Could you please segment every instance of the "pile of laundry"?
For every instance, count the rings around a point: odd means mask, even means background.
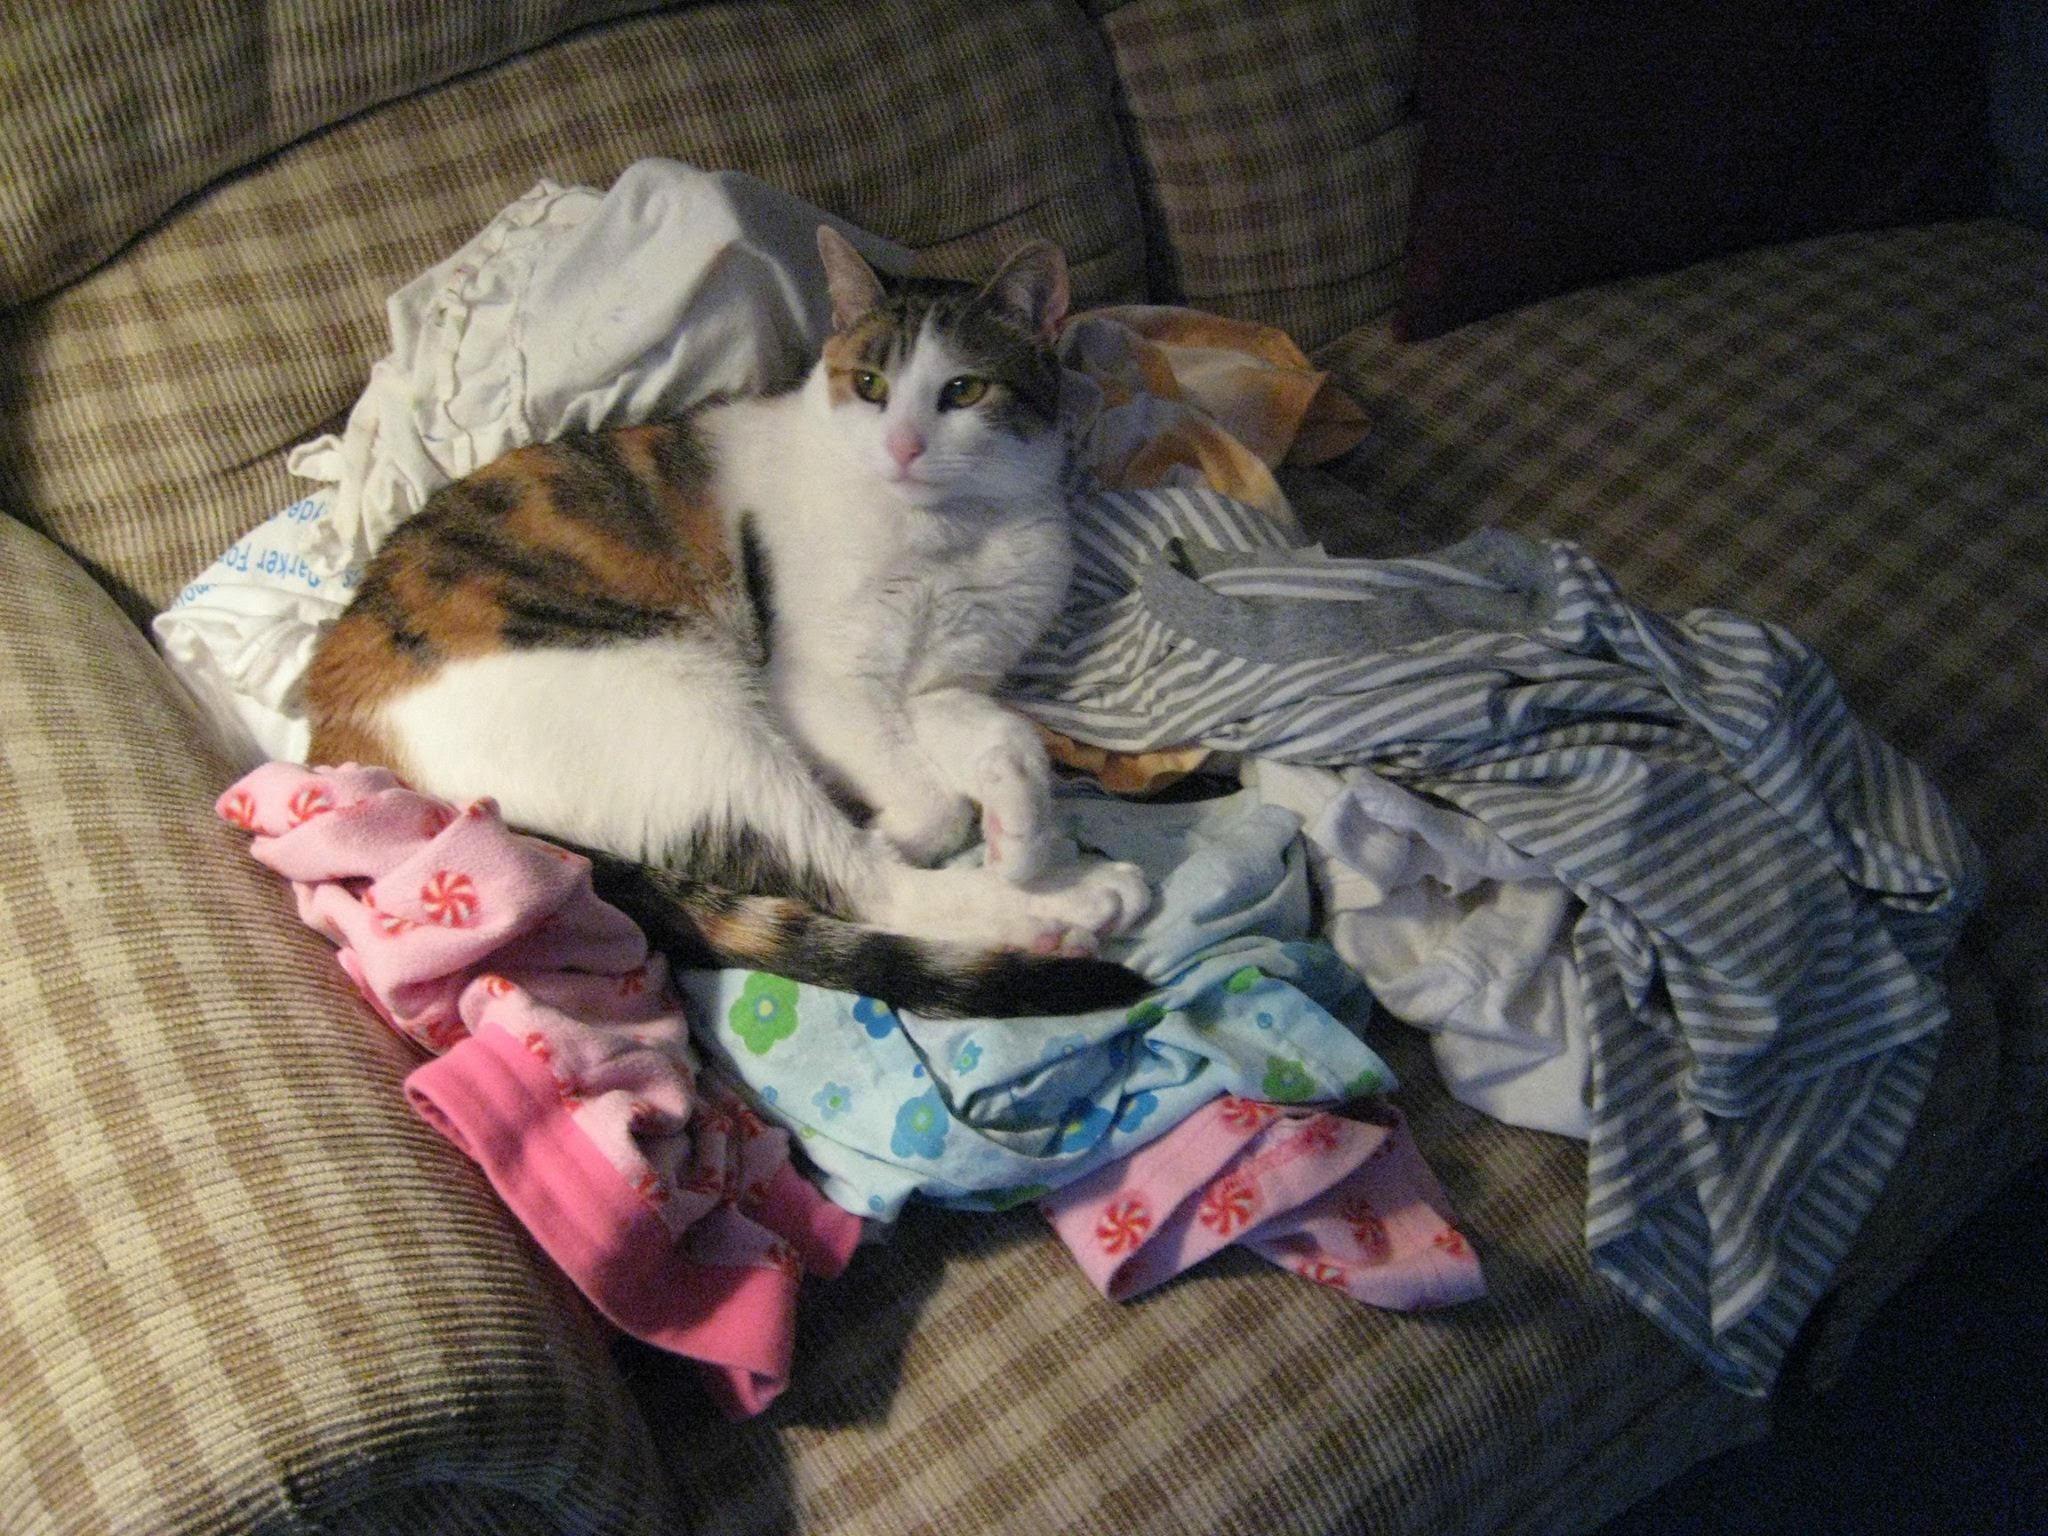
[[[221,798],[386,1019],[433,1053],[408,1085],[418,1109],[477,1161],[568,1274],[625,1330],[704,1362],[731,1412],[756,1412],[786,1381],[794,1287],[845,1264],[858,1220],[886,1222],[913,1196],[976,1209],[1035,1204],[1106,1296],[1133,1296],[1231,1242],[1378,1306],[1435,1306],[1481,1294],[1479,1263],[1389,1098],[1399,1085],[1360,1033],[1374,1006],[1427,1031],[1450,1090],[1490,1114],[1589,1143],[1588,1241],[1596,1267],[1735,1387],[1765,1391],[1918,1111],[1946,1010],[1937,967],[1980,886],[1970,843],[1923,775],[1854,721],[1821,663],[1785,632],[1716,611],[1670,619],[1635,608],[1582,550],[1487,532],[1425,560],[1339,561],[1304,543],[1272,470],[1345,452],[1367,424],[1282,335],[1186,310],[1130,307],[1078,314],[1062,336],[1069,424],[1099,488],[1074,506],[1078,568],[1069,608],[1013,681],[1012,696],[1084,782],[1059,803],[1077,841],[1146,866],[1160,904],[1117,953],[1158,988],[1135,1009],[1049,1022],[930,1021],[754,972],[668,974],[569,857],[505,830],[490,806],[444,807],[366,770],[308,769],[294,686],[372,549],[435,489],[519,443],[683,409],[712,393],[789,382],[826,326],[811,233],[825,215],[753,180],[649,160],[604,193],[543,183],[391,302],[392,347],[343,432],[299,449],[293,464],[319,487],[228,550],[155,625],[167,658],[255,771]],[[1106,793],[1151,790],[1201,768],[1236,779],[1211,800],[1144,805]],[[909,254],[840,224],[881,270],[905,270]]]
[[[762,1409],[788,1381],[798,1281],[843,1270],[867,1218],[890,1218],[911,1193],[987,1207],[1035,1201],[1104,1294],[1134,1296],[1231,1242],[1378,1306],[1439,1306],[1480,1294],[1480,1271],[1399,1117],[1387,1106],[1344,1117],[1330,1107],[1393,1088],[1385,1064],[1326,1008],[1358,985],[1321,947],[1252,935],[1245,926],[1302,929],[1308,894],[1290,815],[1247,804],[1174,813],[1104,803],[1074,825],[1086,836],[1136,817],[1124,850],[1162,870],[1166,896],[1140,939],[1148,970],[1168,983],[1140,1009],[1057,1021],[934,1024],[756,972],[670,974],[633,923],[594,895],[587,859],[508,829],[488,800],[458,808],[413,791],[384,769],[271,764],[252,770],[220,797],[218,813],[251,833],[253,855],[293,883],[301,917],[337,945],[339,963],[387,1023],[433,1055],[405,1083],[413,1106],[477,1164],[539,1243],[606,1316],[632,1336],[701,1362],[719,1402],[736,1415]],[[795,1170],[790,1131],[823,1190]]]

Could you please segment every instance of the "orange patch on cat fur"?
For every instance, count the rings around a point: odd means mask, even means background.
[[[402,779],[407,777],[406,765],[387,737],[375,729],[353,721],[333,720],[323,722],[315,731],[308,756],[309,763],[318,766],[340,766],[348,764],[389,768]]]
[[[722,510],[707,491],[693,496],[669,483],[661,468],[658,446],[692,430],[687,423],[663,423],[622,429],[613,436],[622,457],[637,478],[654,496],[689,555],[689,569],[682,574],[683,603],[697,607],[716,590],[730,587],[733,575]]]
[[[871,317],[827,338],[821,354],[826,370],[831,404],[836,407],[858,401],[852,382],[854,375],[874,366],[867,354],[868,343],[874,336],[889,331],[888,323]]]
[[[374,718],[378,703],[419,679],[425,669],[401,653],[389,629],[354,610],[344,614],[323,640],[304,684],[313,728],[308,761],[329,767],[349,763],[387,767],[403,775],[405,771],[388,739],[377,728]]]

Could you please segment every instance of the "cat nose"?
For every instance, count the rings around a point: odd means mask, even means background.
[[[885,438],[884,447],[899,469],[908,469],[911,463],[925,451],[926,444],[922,436],[913,429],[906,427],[898,427],[890,431]]]

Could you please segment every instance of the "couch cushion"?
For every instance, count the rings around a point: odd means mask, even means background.
[[[1589,4],[1582,0],[1424,0],[1419,91],[1424,136],[1400,329],[1407,337],[1430,337],[1471,319],[1591,282],[1658,271],[1770,241],[1986,212],[1981,22],[1953,0],[1693,0],[1640,7]]]
[[[1583,1145],[1498,1124],[1451,1100],[1436,1077],[1424,1037],[1381,1020],[1366,1035],[1402,1076],[1402,1104],[1485,1267],[1488,1296],[1438,1314],[1379,1312],[1229,1250],[1132,1304],[1106,1302],[1029,1211],[980,1216],[913,1206],[886,1244],[862,1249],[847,1274],[809,1297],[792,1389],[762,1422],[738,1428],[717,1424],[674,1364],[642,1355],[628,1373],[705,1536],[793,1529],[815,1536],[972,1530],[980,1536],[1113,1531],[1122,1536],[1302,1536],[1340,1530],[1400,1536],[1506,1529],[1559,1488],[1571,1489],[1571,1518],[1548,1528],[1581,1529],[1641,1496],[1695,1458],[1763,1432],[1765,1406],[1712,1384],[1679,1347],[1589,1272],[1583,1244]],[[1649,1447],[1630,1428],[1648,1420],[1665,1432]]]
[[[1152,217],[1151,284],[1157,297],[1277,326],[1313,347],[1391,307],[1398,298],[1408,196],[1419,140],[1413,113],[1414,21],[1412,0],[1279,0],[1252,6],[1237,0],[1134,0],[1111,8],[1102,21],[1124,87],[1123,105]]]
[[[327,946],[292,917],[290,890],[255,864],[210,807],[229,776],[169,673],[99,588],[48,542],[0,514],[0,739],[0,1225],[0,1529],[51,1533],[381,1529],[495,1532],[673,1528],[665,1481],[591,1317],[516,1228],[473,1167],[408,1110],[400,1084],[414,1057],[353,995]]]
[[[283,451],[346,411],[385,345],[385,296],[457,247],[539,177],[605,185],[630,161],[653,153],[750,173],[923,252],[935,271],[984,272],[1025,232],[1054,238],[1070,252],[1079,303],[1138,296],[1139,221],[1112,109],[1108,65],[1091,22],[1058,0],[989,7],[964,0],[713,6],[600,27],[340,125],[205,193],[119,259],[0,330],[0,469],[13,483],[19,512],[87,561],[137,618],[157,610],[233,538],[301,492],[283,471]],[[905,59],[915,59],[925,89],[905,90]]]
[[[1633,597],[1668,609],[1711,603],[1781,622],[1822,650],[1862,718],[1928,769],[1985,850],[1989,880],[1985,909],[1964,942],[1990,983],[2015,1052],[2032,1053],[2035,1097],[2027,1140],[2040,1137],[2041,1040],[2048,1037],[2048,976],[2036,961],[2048,927],[2048,711],[2048,453],[2039,427],[2048,411],[2048,239],[2013,223],[1981,221],[1837,237],[1758,251],[1670,274],[1573,294],[1471,325],[1424,345],[1401,345],[1382,326],[1355,333],[1319,356],[1375,417],[1375,430],[1344,468],[1377,513],[1447,539],[1481,522],[1576,539],[1615,571]]]
[[[259,26],[248,25],[246,9],[192,4],[141,7],[97,4],[24,7],[7,22],[8,89],[0,95],[0,142],[9,146],[8,178],[0,184],[0,308],[24,303],[90,268],[203,185],[318,128],[445,78],[497,61],[581,25],[654,7],[658,0],[521,0],[469,8],[420,3],[373,12],[338,0],[269,0]]]

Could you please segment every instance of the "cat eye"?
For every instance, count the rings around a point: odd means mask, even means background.
[[[886,403],[890,391],[887,377],[871,370],[859,370],[852,375],[851,386],[854,392],[862,400],[879,405]]]
[[[986,395],[989,385],[986,379],[974,376],[960,376],[950,380],[942,387],[939,397],[939,405],[942,410],[970,407],[982,399]]]

